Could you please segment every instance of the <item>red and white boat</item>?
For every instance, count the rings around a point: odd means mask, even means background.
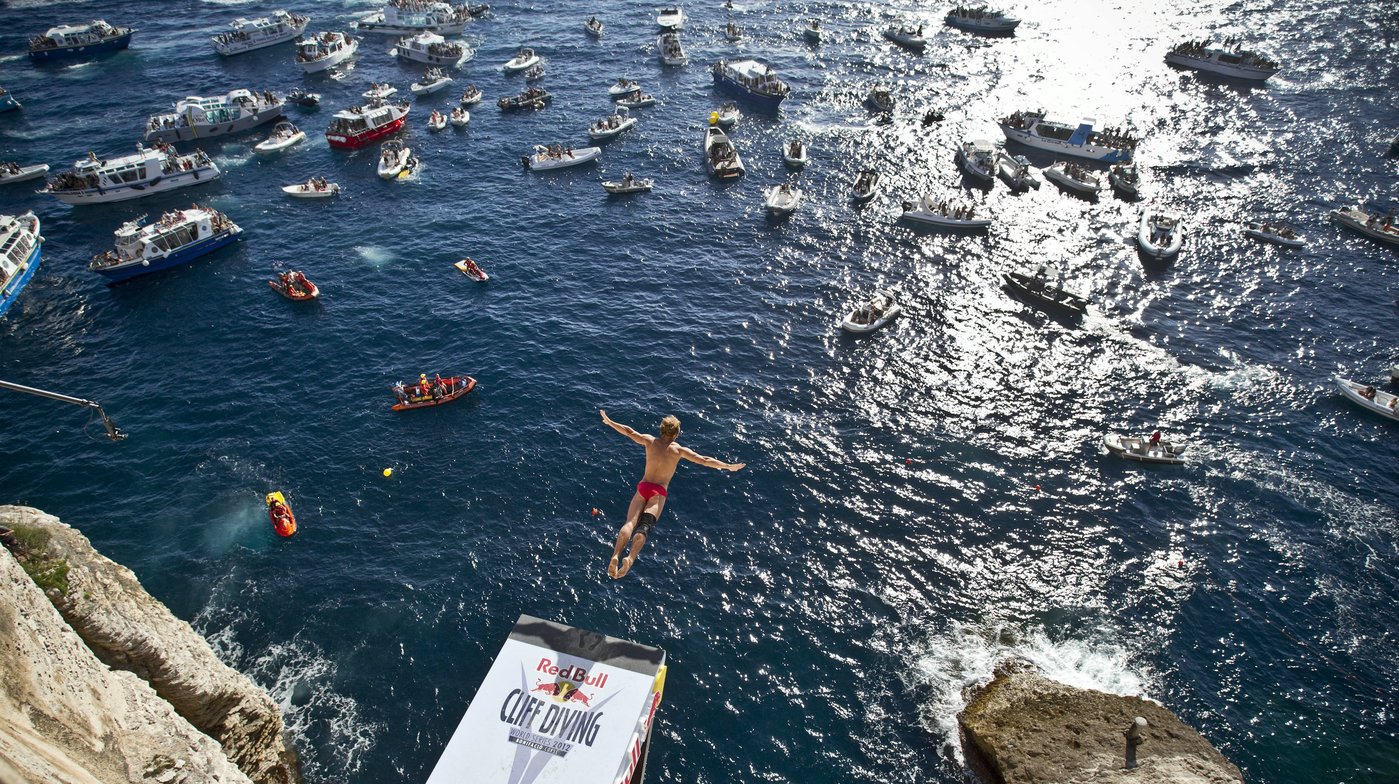
[[[325,133],[330,147],[342,149],[357,149],[376,142],[399,131],[403,127],[409,107],[407,103],[397,104],[373,102],[362,106],[349,108],[336,113]]]

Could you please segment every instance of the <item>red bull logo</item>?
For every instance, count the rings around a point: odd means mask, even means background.
[[[573,681],[599,689],[604,688],[608,677],[607,673],[600,673],[589,677],[588,671],[578,666],[572,666],[561,668],[547,658],[541,658],[535,671],[555,677],[563,681]]]
[[[569,703],[586,707],[591,707],[592,696],[584,693],[573,684],[568,681],[548,683],[537,681],[535,685],[528,690],[532,693],[538,692],[548,695],[555,701],[561,703]]]

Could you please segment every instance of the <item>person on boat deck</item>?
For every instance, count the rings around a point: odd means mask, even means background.
[[[666,503],[668,485],[682,459],[713,468],[736,472],[745,467],[745,463],[726,463],[715,458],[701,455],[676,443],[680,430],[680,422],[675,416],[666,416],[660,423],[658,436],[642,434],[627,426],[614,422],[600,409],[602,422],[645,449],[646,459],[642,480],[638,483],[627,513],[626,521],[620,529],[608,567],[608,575],[614,579],[620,579],[626,575],[635,563]],[[629,541],[631,553],[622,558]]]
[[[1372,386],[1367,386],[1359,390],[1359,395],[1365,399],[1373,401],[1376,395],[1376,389]]]
[[[421,373],[419,381],[417,385],[418,393],[423,397],[427,397],[429,392],[430,386],[425,373]]]
[[[1154,448],[1160,446],[1162,438],[1161,430],[1155,430],[1149,440],[1149,446]]]
[[[392,388],[400,404],[406,404],[409,402],[409,398],[405,384],[400,379]]]

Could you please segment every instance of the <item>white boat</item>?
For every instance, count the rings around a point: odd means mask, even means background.
[[[877,291],[870,299],[854,307],[851,312],[841,323],[841,329],[854,334],[868,334],[886,326],[902,313],[902,308],[895,300],[891,292]]]
[[[765,191],[764,206],[767,212],[774,215],[788,215],[795,211],[800,205],[802,198],[802,193],[800,189],[790,183],[785,183],[778,185],[772,186]]]
[[[726,25],[725,30],[725,39],[731,42],[735,42],[742,39],[743,35],[743,29],[733,21],[729,21]]]
[[[604,34],[604,24],[595,17],[590,17],[584,24],[584,29],[587,34],[595,38],[601,38]]]
[[[989,184],[993,184],[995,176],[997,151],[990,141],[978,139],[964,142],[960,147],[956,156],[957,162],[968,176]]]
[[[519,49],[515,57],[505,63],[502,67],[505,73],[509,74],[527,70],[540,62],[541,58],[536,54],[532,48],[526,47]]]
[[[460,34],[471,17],[471,9],[465,5],[452,6],[445,2],[433,2],[429,0],[390,0],[381,11],[368,15],[356,23],[359,32],[400,36],[411,35],[421,32],[430,32],[442,35]]]
[[[1399,245],[1399,225],[1392,211],[1388,214],[1371,213],[1358,206],[1332,210],[1329,214],[1330,219],[1336,223],[1368,237],[1392,245]]]
[[[1372,385],[1363,385],[1346,379],[1336,374],[1334,378],[1337,385],[1348,399],[1362,407],[1389,419],[1399,421],[1399,399],[1393,394],[1378,389]]]
[[[1248,223],[1242,231],[1245,235],[1259,240],[1292,248],[1304,247],[1306,243],[1304,239],[1289,227],[1279,224]]]
[[[335,196],[340,193],[340,185],[326,181],[322,178],[314,177],[304,183],[283,186],[282,191],[290,197],[304,199],[323,199]]]
[[[413,36],[401,38],[389,51],[391,55],[404,62],[415,62],[440,67],[456,67],[474,57],[475,52],[463,44],[454,42],[447,42],[441,35],[430,32],[422,32]]]
[[[617,99],[616,104],[618,106],[633,109],[656,105],[657,101],[655,97],[648,94],[640,93],[636,93],[633,97]]]
[[[597,147],[574,149],[558,145],[550,147],[535,145],[533,155],[522,156],[522,163],[526,169],[541,171],[560,169],[584,164],[598,159],[602,151]]]
[[[725,101],[716,112],[712,113],[711,120],[711,124],[717,124],[720,128],[729,129],[735,126],[739,121],[741,117],[741,112],[735,102],[731,101]]]
[[[1157,209],[1148,208],[1142,211],[1137,239],[1140,249],[1147,255],[1159,260],[1169,259],[1178,254],[1183,244],[1184,228],[1180,214]]]
[[[459,107],[454,109],[450,113],[449,120],[452,125],[459,128],[467,125],[470,121],[470,113],[464,108]]]
[[[235,89],[225,95],[209,97],[189,96],[176,103],[173,112],[152,115],[147,122],[144,138],[146,142],[175,142],[202,139],[242,132],[280,117],[283,113],[284,101],[274,94],[266,91],[255,92],[245,89]]]
[[[683,28],[685,17],[682,9],[677,6],[664,8],[658,12],[656,20],[659,27],[663,29],[672,30],[678,30]]]
[[[975,207],[965,207],[950,203],[946,199],[935,204],[930,196],[925,195],[916,202],[904,202],[902,206],[904,211],[902,217],[915,222],[941,228],[966,229],[982,229],[991,226],[991,219],[984,217],[977,217]]]
[[[1082,166],[1071,162],[1060,161],[1043,170],[1044,177],[1058,185],[1063,189],[1089,197],[1096,197],[1102,189],[1102,183],[1100,177]]]
[[[447,116],[434,109],[429,116],[427,123],[427,128],[431,131],[440,131],[445,129],[448,121]]]
[[[664,32],[657,39],[659,54],[662,64],[668,66],[684,66],[688,60],[680,41],[679,34],[675,32]]]
[[[1013,32],[1021,20],[1010,17],[999,11],[991,10],[984,6],[971,7],[959,6],[951,10],[945,17],[945,24],[972,32],[1001,34]]]
[[[1153,445],[1150,440],[1137,437],[1110,434],[1103,437],[1103,444],[1110,452],[1126,459],[1147,463],[1168,464],[1185,464],[1184,453],[1188,447],[1166,440],[1159,440]]]
[[[1141,182],[1140,174],[1135,163],[1117,164],[1110,167],[1109,174],[1109,181],[1113,188],[1124,195],[1130,197],[1136,197],[1139,193]]]
[[[638,82],[624,78],[619,78],[615,83],[609,86],[608,91],[609,96],[614,100],[640,93],[641,88]]]
[[[879,173],[874,170],[867,169],[860,172],[853,186],[852,199],[857,203],[863,203],[868,201],[876,195],[881,179]]]
[[[234,19],[230,31],[211,37],[211,41],[217,53],[226,57],[275,45],[295,39],[303,33],[310,20],[309,16],[292,14],[285,10],[277,10],[268,16],[250,20],[243,18]]]
[[[545,77],[545,70],[542,64],[537,64],[524,73],[524,82],[529,83],[537,82]]]
[[[483,92],[473,84],[469,84],[463,94],[460,100],[460,106],[466,107],[478,104],[483,100]]]
[[[926,40],[923,36],[923,25],[915,29],[906,27],[894,27],[886,28],[883,32],[884,37],[898,45],[917,52],[922,52],[926,46]]]
[[[0,166],[0,184],[11,184],[41,178],[50,170],[49,164],[37,164],[22,166],[15,162],[2,162]]]
[[[277,124],[268,138],[254,147],[254,151],[258,153],[272,153],[287,149],[307,139],[307,134],[290,122],[283,121]]]
[[[1242,49],[1237,41],[1226,40],[1222,46],[1214,46],[1209,39],[1202,41],[1190,41],[1177,45],[1165,56],[1165,61],[1169,64],[1238,79],[1258,81],[1266,80],[1280,70],[1277,63],[1262,55]]]
[[[420,96],[434,93],[446,88],[453,83],[453,79],[440,68],[434,67],[428,69],[421,78],[410,85],[410,91],[416,96]]]
[[[793,139],[783,146],[783,156],[784,164],[792,168],[802,169],[809,163],[809,150],[806,144],[797,139]]]
[[[620,181],[602,181],[602,187],[608,194],[627,194],[652,191],[653,180],[649,178],[636,178],[630,173],[626,173]]]
[[[1013,156],[1003,151],[997,156],[997,168],[1000,175],[1013,190],[1020,191],[1033,187],[1038,188],[1041,182],[1034,172],[1028,159],[1024,156]]]
[[[615,107],[614,113],[595,122],[589,127],[588,134],[593,141],[601,141],[611,139],[632,128],[637,124],[637,117],[631,116],[627,107]]]
[[[110,285],[143,275],[161,271],[185,264],[237,241],[242,230],[224,214],[211,208],[195,206],[191,208],[164,213],[156,223],[142,226],[143,217],[127,222],[115,231],[115,249],[93,256],[88,268],[105,277]]]
[[[30,211],[20,215],[0,215],[0,318],[5,315],[34,277],[41,263],[44,239],[41,235],[41,221]]]
[[[377,167],[377,174],[382,179],[390,180],[410,174],[416,165],[411,149],[398,140],[391,140],[381,145],[381,152]]]
[[[362,93],[362,97],[372,100],[384,100],[394,95],[398,92],[397,88],[387,83],[382,83],[372,82],[370,88]]]
[[[720,127],[711,124],[706,130],[704,149],[707,167],[710,175],[723,179],[732,179],[742,176],[745,172],[740,156],[731,141]]]
[[[1110,163],[1130,162],[1138,140],[1133,134],[1115,128],[1095,129],[1095,119],[1084,119],[1076,126],[1048,119],[1044,111],[1018,111],[1000,120],[999,124],[1007,140],[1055,153],[1087,158]]]
[[[809,43],[817,44],[821,43],[823,32],[818,19],[810,19],[804,25],[802,29],[802,35]]]
[[[865,104],[875,111],[885,113],[891,112],[895,106],[895,101],[889,88],[883,85],[873,85],[866,97]]]
[[[359,40],[338,32],[323,32],[316,36],[305,38],[298,42],[298,50],[295,58],[298,65],[307,73],[315,73],[327,70],[343,62],[353,56],[357,52]]]
[[[170,144],[147,149],[138,143],[136,153],[100,161],[94,153],[75,162],[73,168],[50,179],[40,193],[47,193],[68,204],[79,205],[115,202],[140,198],[175,189],[213,182],[222,175],[217,165],[202,151],[181,155]]]

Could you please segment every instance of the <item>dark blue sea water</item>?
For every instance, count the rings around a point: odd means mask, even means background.
[[[34,209],[44,221],[45,266],[0,328],[0,377],[98,399],[132,437],[109,444],[80,408],[0,394],[0,501],[36,505],[76,525],[282,703],[311,782],[422,781],[518,614],[529,613],[665,647],[673,664],[650,771],[652,782],[956,782],[964,778],[954,720],[965,686],[986,680],[999,657],[1025,656],[1070,683],[1157,698],[1198,728],[1257,782],[1399,781],[1396,517],[1399,501],[1399,428],[1349,405],[1328,381],[1334,371],[1377,383],[1399,356],[1399,254],[1325,224],[1324,211],[1360,200],[1383,206],[1395,195],[1396,162],[1382,156],[1396,130],[1396,12],[1391,2],[1016,2],[1017,36],[988,40],[941,28],[942,4],[688,2],[688,68],[660,68],[649,5],[503,2],[464,36],[479,50],[450,91],[414,107],[406,136],[425,164],[410,182],[379,182],[372,151],[330,152],[321,131],[375,79],[405,87],[420,71],[393,63],[387,38],[370,38],[343,80],[301,75],[287,46],[220,60],[206,38],[262,3],[100,1],[0,8],[0,79],[26,106],[0,118],[0,157],[65,166],[91,149],[106,157],[132,149],[146,118],[182,96],[305,86],[325,94],[320,112],[292,114],[312,140],[278,157],[252,155],[261,132],[204,145],[227,174],[216,184],[143,201],[73,210],[22,185],[0,190],[0,213]],[[1186,212],[1191,236],[1175,263],[1145,266],[1131,243],[1140,207],[1107,195],[1095,205],[1056,192],[967,191],[997,222],[987,237],[932,235],[895,224],[900,199],[959,191],[953,147],[965,138],[999,139],[995,118],[1036,106],[1137,130],[1148,198]],[[198,201],[223,209],[246,230],[241,245],[172,273],[109,290],[85,265],[122,221]],[[674,412],[694,449],[749,465],[737,475],[684,466],[643,560],[622,583],[606,579],[605,559],[641,468],[641,451],[600,424],[597,409],[644,430]],[[747,115],[733,133],[750,173],[731,186],[706,179],[699,150],[706,115],[719,104],[706,65],[736,52],[769,59],[794,88],[778,116]],[[517,159],[538,142],[586,143],[585,126],[608,111],[607,84],[626,74],[663,99],[594,166],[551,175],[522,172]],[[1287,64],[1265,87],[1240,87],[1167,68],[1161,58],[1174,42],[1232,34]],[[130,51],[93,63],[35,69],[23,55],[24,38],[53,24],[97,18],[141,28]],[[1080,327],[1049,319],[1008,297],[998,276],[1053,261],[1095,305]],[[1104,455],[1102,434],[1158,428],[1195,444],[1189,466],[1151,470]],[[555,103],[541,113],[501,116],[492,101],[523,86],[498,70],[520,44],[544,53]],[[436,371],[475,375],[479,391],[439,410],[392,414],[390,383]],[[778,145],[795,135],[811,142],[805,205],[785,223],[763,217],[761,189],[786,178]],[[895,290],[909,312],[890,329],[856,341],[835,327],[852,300],[879,285]],[[467,81],[488,94],[465,131],[426,132],[429,106],[449,107]],[[1240,220],[1291,220],[1312,242],[1301,252],[1261,246],[1239,236]],[[263,281],[294,265],[323,288],[310,307],[279,299]],[[341,182],[347,194],[326,204],[286,200],[277,188],[315,174]],[[936,31],[923,57],[893,49],[877,31],[907,18]],[[301,3],[315,30],[344,29],[374,3]],[[286,490],[302,525],[294,540],[273,537],[260,498]],[[886,191],[864,210],[847,203],[854,172],[871,165],[886,173]],[[653,195],[607,199],[597,182],[629,170],[658,180]],[[895,86],[894,123],[878,126],[859,102],[875,81]],[[797,23],[821,16],[831,31],[819,48],[801,43]],[[494,276],[479,286],[450,267],[471,254]],[[581,21],[596,12],[608,26],[600,43],[584,37]],[[748,33],[735,45],[720,34],[730,18]],[[945,122],[921,128],[925,108],[943,109]]]

